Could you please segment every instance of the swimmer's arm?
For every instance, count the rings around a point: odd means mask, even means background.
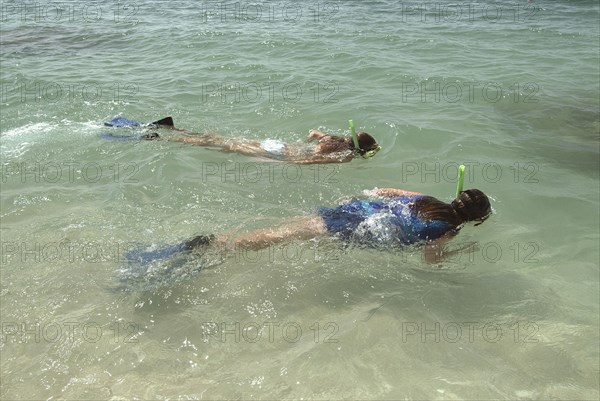
[[[310,141],[314,140],[318,140],[320,142],[328,140],[334,138],[339,139],[340,137],[335,135],[327,134],[317,130],[311,130],[309,134],[308,139]]]
[[[403,195],[410,196],[423,195],[420,193],[408,191],[392,188],[375,188],[372,190],[363,190],[360,195],[355,195],[351,197],[345,197],[341,199],[338,203],[344,203],[349,202],[353,200],[359,199],[363,199],[377,197],[384,197],[382,198],[390,197],[394,197]]]
[[[317,145],[310,151],[306,151],[299,147],[297,147],[288,154],[287,162],[298,164],[331,164],[346,163],[352,161],[354,158],[354,153],[348,150],[344,151],[326,151],[329,149],[323,149],[323,143]],[[287,149],[293,149],[290,145]]]
[[[331,136],[329,135],[317,130],[311,130],[309,133],[308,138],[309,142],[311,140],[320,140],[324,138]]]
[[[368,196],[388,197],[405,196],[414,196],[423,195],[422,193],[416,192],[399,189],[393,188],[375,188],[372,190],[367,190],[363,193]]]
[[[352,154],[343,156],[334,154],[324,155],[315,154],[304,159],[296,159],[288,160],[288,162],[299,164],[330,164],[343,163],[350,162],[353,158]]]
[[[441,237],[426,244],[423,251],[423,256],[426,263],[431,264],[438,264],[449,258],[461,253],[464,252],[470,253],[476,251],[476,244],[472,242],[464,244],[456,248],[452,249],[446,248],[446,244],[458,233],[454,230]]]

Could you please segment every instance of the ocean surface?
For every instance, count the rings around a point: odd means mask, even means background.
[[[591,1],[400,2],[396,1],[138,1],[131,2],[71,1],[49,2],[2,1],[0,46],[1,182],[0,346],[1,400],[105,399],[114,400],[278,399],[452,400],[599,399],[599,195],[600,113],[599,2]],[[389,250],[349,246],[332,239],[290,242],[258,252],[241,252],[210,260],[197,255],[179,262],[181,277],[148,287],[121,280],[131,248],[155,249],[202,234],[235,233],[274,226],[379,186],[415,190],[450,202],[456,189],[457,165],[466,164],[465,188],[479,188],[491,197],[494,214],[481,226],[468,225],[446,246],[456,254],[434,265],[423,262],[421,247]],[[384,147],[374,158],[340,165],[296,166],[167,141],[108,141],[100,134],[139,135],[150,132],[148,127],[111,129],[102,124],[118,115],[146,123],[172,115],[177,126],[232,137],[303,142],[311,128],[346,135],[350,118]],[[161,137],[175,137],[176,132],[158,128]]]

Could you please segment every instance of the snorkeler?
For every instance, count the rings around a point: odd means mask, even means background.
[[[241,234],[229,234],[198,236],[179,244],[158,250],[143,252],[133,252],[128,255],[128,260],[143,265],[158,259],[169,259],[174,253],[185,254],[193,251],[206,252],[212,248],[227,252],[237,250],[258,250],[290,240],[304,240],[326,236],[336,237],[346,241],[368,246],[382,248],[391,248],[413,244],[424,244],[424,260],[429,263],[435,263],[461,250],[445,251],[443,244],[456,235],[466,222],[475,221],[483,222],[492,212],[488,197],[478,189],[461,190],[451,203],[446,203],[433,197],[414,192],[390,188],[366,191],[367,199],[355,199],[332,208],[320,207],[315,214],[293,218],[276,227],[261,229]]]
[[[200,146],[215,147],[228,152],[232,152],[250,156],[277,160],[298,164],[342,163],[352,161],[356,157],[369,158],[375,155],[381,148],[370,134],[363,132],[355,132],[351,122],[352,136],[336,136],[313,130],[308,134],[308,140],[316,142],[312,144],[287,144],[279,140],[267,139],[262,141],[227,138],[215,133],[199,133],[184,129],[175,127],[171,118],[167,117],[149,125],[164,127],[185,133],[191,136],[167,137],[163,138],[154,132],[139,136],[117,136],[110,134],[103,134],[102,138],[123,140],[127,139],[150,140],[165,140]],[[111,126],[139,126],[139,123],[118,117],[105,124]]]
[[[315,215],[298,218],[274,228],[261,229],[231,238],[226,235],[218,236],[209,241],[226,248],[258,250],[291,239],[303,240],[321,236],[334,236],[343,240],[374,247],[393,247],[421,243],[425,245],[425,261],[430,262],[438,262],[445,256],[441,245],[455,235],[467,221],[476,221],[483,222],[491,212],[490,200],[484,193],[476,189],[463,190],[451,203],[446,203],[433,197],[414,192],[391,188],[384,188],[366,192],[371,199],[356,199],[333,208],[320,207]],[[202,238],[208,237],[196,237],[192,241]]]

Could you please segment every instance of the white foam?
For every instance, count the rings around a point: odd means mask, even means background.
[[[396,232],[397,230],[391,222],[394,217],[393,213],[387,211],[385,212],[376,213],[368,217],[362,222],[359,225],[356,230],[356,234],[359,238],[363,238],[366,240],[374,240],[381,244],[392,244],[397,235]]]
[[[35,139],[46,134],[56,127],[56,125],[44,122],[27,124],[23,126],[14,128],[1,133],[2,139],[2,147],[0,148],[3,159],[19,158],[25,155],[28,149],[36,142]]]
[[[1,133],[2,136],[14,137],[17,136],[29,135],[39,133],[47,133],[52,129],[56,127],[56,125],[43,122],[38,123],[27,124],[23,126],[11,129]]]

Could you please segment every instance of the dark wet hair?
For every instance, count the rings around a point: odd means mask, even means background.
[[[488,198],[482,191],[475,189],[471,189],[462,191],[456,199],[452,201],[451,205],[458,215],[466,221],[480,220],[486,218],[491,212],[491,206]]]
[[[458,197],[449,204],[430,196],[423,196],[417,199],[413,207],[417,214],[421,217],[427,220],[440,220],[448,222],[456,227],[468,221],[483,220],[491,213],[491,206],[488,198],[482,191],[475,189],[470,189],[461,192]]]
[[[323,142],[321,142],[324,153],[331,153],[344,151],[347,149],[356,150],[354,144],[352,136],[330,136]],[[375,139],[369,134],[365,132],[358,132],[357,135],[360,149],[358,151],[362,155],[371,150],[377,149],[378,145]]]
[[[357,133],[358,141],[360,149],[358,150],[361,155],[371,150],[377,149],[378,145],[375,139],[369,134],[361,131]],[[353,141],[351,141],[351,149],[355,149]]]

